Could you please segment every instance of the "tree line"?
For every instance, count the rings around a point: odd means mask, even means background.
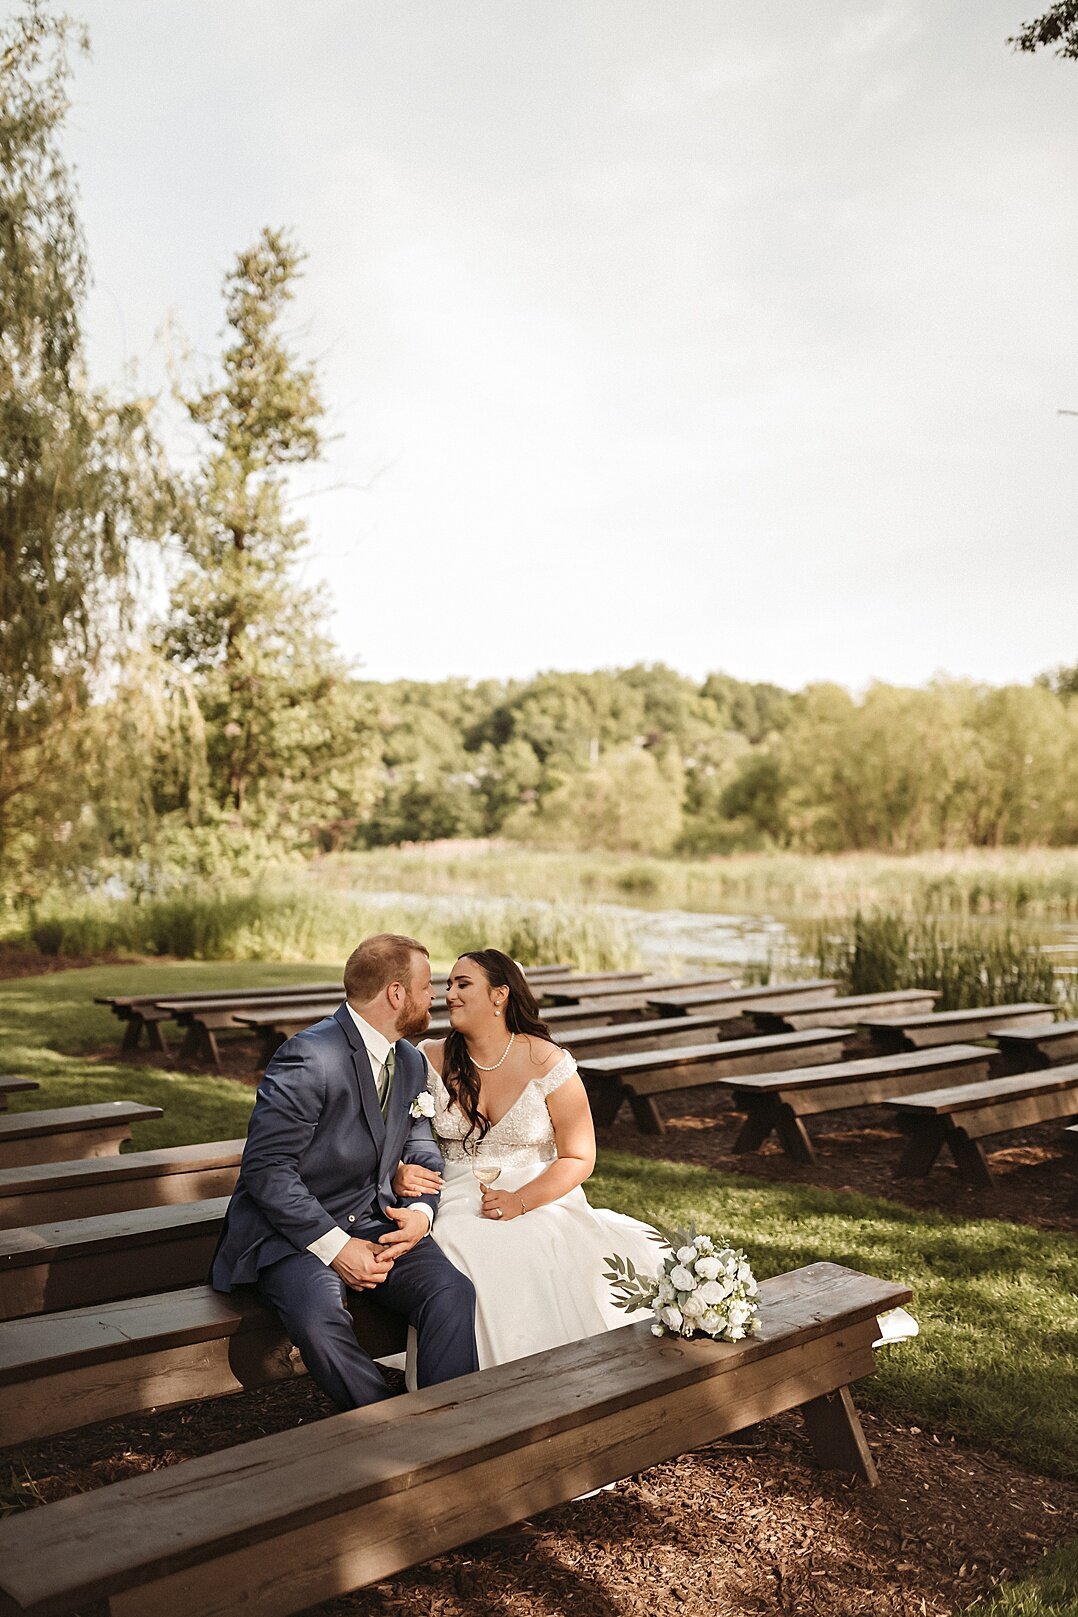
[[[60,881],[94,882],[121,868],[135,885],[186,872],[251,874],[275,857],[446,837],[504,836],[535,844],[650,852],[718,853],[767,847],[897,850],[1078,840],[1078,668],[998,690],[942,679],[921,690],[874,684],[860,699],[828,683],[794,692],[717,673],[698,684],[663,666],[540,675],[532,680],[377,684],[358,678],[327,639],[321,596],[295,580],[308,531],[289,511],[289,474],[321,454],[323,410],[316,370],[292,352],[283,332],[304,259],[288,231],[269,229],[237,256],[222,285],[223,341],[210,378],[177,381],[174,398],[197,447],[179,467],[164,450],[160,400],[118,396],[89,378],[81,326],[89,273],[74,184],[61,146],[73,59],[87,44],[81,28],[36,0],[0,27],[0,898],[29,901]],[[141,583],[149,565],[166,571],[168,604],[155,612]]]

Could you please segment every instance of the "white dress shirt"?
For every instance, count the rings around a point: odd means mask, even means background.
[[[386,1080],[386,1064],[392,1044],[382,1033],[357,1014],[351,1005],[346,1001],[348,1011],[362,1038],[369,1059],[380,1103],[383,1098]],[[329,1266],[351,1238],[344,1230],[337,1228],[329,1231],[308,1246],[307,1250]],[[410,1203],[411,1207],[425,1212],[428,1220],[428,1232],[432,1225],[434,1214],[431,1204],[419,1201]]]

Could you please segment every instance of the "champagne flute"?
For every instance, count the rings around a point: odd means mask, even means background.
[[[479,1184],[481,1191],[485,1186],[492,1185],[499,1177],[502,1171],[501,1165],[497,1163],[481,1164],[473,1153],[471,1165],[471,1171],[474,1177]],[[480,1205],[480,1217],[482,1215]]]

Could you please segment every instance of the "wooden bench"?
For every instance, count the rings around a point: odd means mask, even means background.
[[[43,1111],[26,1111],[0,1116],[0,1169],[69,1159],[116,1155],[122,1143],[130,1139],[132,1125],[137,1122],[160,1118],[163,1114],[162,1108],[123,1101],[115,1101]]]
[[[870,1016],[878,1020],[904,1019],[912,1015],[931,1012],[937,996],[934,992],[910,989],[884,993],[821,999],[814,1003],[785,1000],[750,1007],[747,1014],[765,1031],[793,1031],[820,1025],[837,1026],[856,1026]]]
[[[38,1081],[14,1076],[0,1076],[0,1112],[7,1110],[9,1096],[16,1093],[32,1091],[40,1087]]]
[[[660,1049],[673,1049],[705,1042],[709,1036],[718,1039],[727,1025],[727,1019],[723,1015],[704,1014],[685,1018],[654,1018],[624,1022],[613,1022],[608,1025],[580,1027],[568,1032],[556,1032],[557,1042],[565,1044],[579,1060]]]
[[[235,1184],[244,1145],[243,1138],[97,1158],[45,1163],[24,1167],[0,1169],[0,1230],[30,1224],[96,1217],[144,1207],[181,1204],[230,1194]]]
[[[138,1296],[195,1284],[206,1279],[229,1199],[221,1197],[188,1204],[143,1208],[124,1212],[0,1231],[0,1321],[86,1306],[109,1300]]]
[[[923,1015],[894,1021],[865,1019],[862,1024],[879,1048],[887,1052],[898,1052],[961,1040],[974,1040],[993,1036],[996,1032],[1041,1025],[1052,1015],[1054,1007],[1048,1004],[1021,1003],[991,1007],[981,1007]]]
[[[642,1322],[436,1386],[10,1516],[0,1524],[0,1610],[8,1617],[63,1617],[104,1601],[113,1617],[201,1617],[283,1617],[376,1581],[482,1535],[792,1408],[801,1408],[819,1463],[877,1480],[848,1386],[872,1370],[878,1313],[910,1299],[908,1289],[821,1262],[762,1284],[762,1334],[735,1344],[654,1337]]]
[[[991,1188],[994,1183],[981,1140],[1008,1131],[1078,1114],[1078,1062],[1026,1074],[1009,1076],[967,1086],[923,1092],[893,1103],[900,1126],[910,1137],[896,1172],[901,1178],[926,1176],[944,1145],[948,1146],[963,1181],[981,1188]]]
[[[845,1030],[818,1028],[794,1033],[696,1044],[593,1059],[577,1062],[597,1126],[612,1124],[623,1101],[628,1100],[638,1127],[643,1133],[662,1134],[666,1127],[657,1105],[657,1097],[717,1083],[727,1083],[740,1074],[789,1067],[816,1060],[838,1060],[850,1033]]]
[[[649,997],[655,993],[664,993],[693,988],[711,988],[718,991],[735,986],[736,980],[730,973],[699,975],[683,978],[644,977],[632,984],[585,985],[571,982],[552,988],[546,993],[545,1002],[558,1006],[607,1003],[616,1006],[619,1001],[633,1000],[643,994]]]
[[[1065,1147],[1069,1150],[1078,1152],[1078,1124],[1067,1126],[1063,1131],[1063,1142]]]
[[[1002,1031],[994,1036],[1003,1056],[1005,1070],[1014,1073],[1071,1061],[1078,1059],[1078,1019],[1046,1023],[1042,1026],[1018,1031]]]
[[[172,1000],[183,1003],[199,1002],[206,1007],[231,1003],[243,998],[287,997],[291,995],[306,996],[344,991],[339,984],[322,983],[301,985],[271,985],[263,988],[207,990],[196,993],[166,996],[147,994],[95,997],[94,1003],[108,1005],[116,1016],[125,1024],[121,1046],[124,1051],[136,1048],[144,1030],[150,1047],[162,1053],[166,1048],[160,1025],[173,1019]]]
[[[787,1155],[797,1161],[812,1164],[817,1158],[803,1121],[807,1116],[878,1103],[922,1088],[926,1080],[940,1074],[956,1084],[987,1079],[996,1058],[993,1051],[978,1045],[950,1045],[891,1056],[882,1055],[826,1065],[803,1067],[786,1073],[768,1072],[748,1076],[734,1083],[734,1106],[747,1115],[733,1149],[740,1154],[758,1149],[774,1130]]]
[[[305,1367],[272,1310],[246,1287],[226,1296],[200,1285],[177,1290],[0,1322],[0,1430],[4,1444],[23,1443],[102,1420],[164,1406],[225,1395],[305,1373]],[[406,1331],[400,1317],[383,1310],[368,1294],[348,1294],[358,1340],[376,1358],[406,1349]]]
[[[736,1019],[754,1008],[764,1008],[772,1001],[810,1003],[836,995],[838,986],[836,979],[813,979],[800,982],[789,982],[767,985],[749,985],[735,989],[688,988],[649,996],[648,1002],[654,1013],[665,1016],[680,1016],[711,1011],[725,1011],[730,1019]]]

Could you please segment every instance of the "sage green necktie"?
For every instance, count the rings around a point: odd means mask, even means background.
[[[390,1046],[383,1069],[379,1096],[380,1108],[383,1119],[386,1117],[391,1094],[395,1067],[395,1059],[396,1055],[395,1046]]]

